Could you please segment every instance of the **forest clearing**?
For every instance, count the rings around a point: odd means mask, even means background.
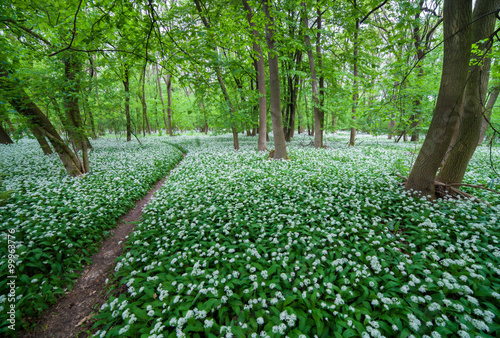
[[[53,0],[13,0],[0,3],[0,318],[0,335],[28,338],[55,337],[364,337],[438,338],[443,337],[500,337],[500,104],[500,0]]]
[[[94,291],[111,294],[101,306],[92,309],[90,318],[95,336],[226,336],[247,337],[264,332],[268,335],[341,337],[379,334],[388,337],[464,335],[494,337],[500,332],[500,296],[499,195],[485,190],[462,188],[490,203],[491,207],[462,198],[431,201],[412,197],[401,185],[402,181],[396,174],[406,175],[414,158],[415,144],[391,142],[385,138],[362,135],[358,147],[348,147],[349,133],[339,133],[325,136],[326,149],[317,150],[310,146],[311,137],[298,135],[289,146],[290,161],[273,161],[264,153],[255,151],[255,137],[241,137],[240,151],[231,150],[232,136],[211,136],[147,137],[140,145],[110,138],[96,140],[89,160],[94,170],[85,177],[68,178],[55,156],[43,156],[33,140],[1,147],[0,168],[7,173],[5,188],[14,191],[12,199],[2,207],[2,257],[7,257],[7,229],[13,228],[19,254],[16,266],[17,328],[45,310],[70,289],[78,274],[116,223],[116,219],[182,159],[181,152],[165,139],[188,153],[147,206],[142,219],[126,242],[123,254],[117,259],[104,289]],[[483,146],[475,152],[465,179],[466,183],[499,186],[490,165],[489,148]],[[9,303],[3,298],[2,331],[6,332],[8,323],[5,308]],[[494,147],[492,156],[495,163],[500,161],[500,148]],[[7,284],[2,283],[2,294],[6,294]],[[8,274],[4,260],[2,276]]]

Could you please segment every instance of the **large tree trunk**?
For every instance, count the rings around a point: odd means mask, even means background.
[[[495,87],[491,93],[487,103],[482,121],[480,135],[478,143],[478,145],[482,145],[483,142],[488,128],[493,108],[498,97],[500,92],[500,85],[499,87]]]
[[[258,151],[266,151],[267,149],[266,139],[267,129],[267,110],[265,80],[264,58],[260,44],[256,43],[259,37],[259,33],[256,29],[256,24],[252,21],[253,13],[251,8],[249,5],[247,0],[242,0],[243,5],[247,13],[247,19],[251,28],[251,32],[253,37],[253,49],[257,57],[254,57],[255,63],[257,82],[257,88],[259,92],[258,107],[259,105],[259,122]]]
[[[83,174],[89,172],[88,149],[89,143],[81,117],[79,107],[79,101],[80,81],[78,77],[78,73],[80,69],[80,63],[73,54],[67,53],[64,58],[65,88],[64,104],[67,121],[70,127],[68,131],[72,141],[76,144],[76,148],[82,151]]]
[[[123,82],[125,93],[125,104],[126,126],[126,138],[127,142],[131,141],[132,131],[131,126],[130,105],[130,97],[129,76],[129,69],[128,64],[124,64],[124,78],[122,82]]]
[[[6,131],[3,127],[2,122],[0,122],[0,144],[12,144],[14,143],[7,132]]]
[[[412,190],[424,196],[429,195],[435,199],[435,189],[434,182],[437,171],[450,142],[455,124],[458,118],[458,114],[464,88],[466,83],[470,58],[471,40],[469,24],[471,19],[472,0],[445,0],[443,12],[444,18],[444,50],[443,67],[440,88],[432,120],[426,138],[406,183],[406,190]]]
[[[68,174],[72,176],[79,176],[84,172],[84,168],[80,160],[64,142],[53,125],[37,106],[33,103],[29,97],[21,87],[17,81],[12,81],[11,77],[8,71],[4,68],[4,64],[0,61],[0,84],[3,90],[7,93],[6,98],[14,109],[27,118],[30,123],[48,138],[55,150],[58,154]]]
[[[266,24],[266,42],[269,50],[268,54],[270,91],[271,98],[270,99],[272,127],[273,127],[275,151],[274,155],[274,159],[288,159],[285,139],[281,115],[281,96],[280,89],[279,66],[278,59],[275,47],[274,36],[274,19],[270,16],[269,6],[271,6],[271,1],[264,1],[262,5],[265,15],[267,19]]]
[[[440,172],[437,177],[437,180],[444,183],[461,183],[465,174],[468,164],[476,148],[480,136],[483,117],[483,111],[489,77],[489,72],[491,64],[491,58],[484,57],[484,53],[490,52],[491,42],[489,40],[485,43],[479,42],[486,39],[493,33],[495,26],[495,16],[494,12],[500,4],[500,0],[477,0],[474,11],[472,29],[472,42],[479,44],[479,55],[473,55],[467,83],[466,85],[462,107],[459,122],[459,126],[455,141],[447,158]]]
[[[313,50],[308,33],[308,27],[307,10],[306,3],[302,1],[301,5],[303,10],[302,25],[305,43],[307,50],[308,57],[309,61],[309,66],[311,74],[312,95],[313,103],[314,103],[313,110],[314,110],[315,138],[314,142],[315,148],[323,148],[323,140],[322,119],[320,110],[320,106],[317,80],[315,64],[314,59]]]

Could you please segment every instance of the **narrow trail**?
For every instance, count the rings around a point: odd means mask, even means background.
[[[92,264],[86,267],[83,273],[75,283],[73,289],[59,300],[53,307],[45,312],[36,322],[36,329],[32,331],[22,331],[18,333],[18,337],[26,338],[59,337],[63,338],[74,337],[85,328],[87,324],[92,323],[92,318],[97,309],[107,300],[105,280],[111,277],[116,260],[122,253],[128,235],[130,235],[142,216],[144,207],[148,204],[155,193],[163,185],[170,175],[170,172],[166,177],[157,182],[152,190],[136,203],[134,208],[119,219],[117,227],[113,229],[111,237],[104,241],[99,252],[92,257]],[[77,337],[87,336],[87,334],[82,334]],[[181,163],[179,162],[174,169]]]

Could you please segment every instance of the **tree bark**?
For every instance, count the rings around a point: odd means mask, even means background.
[[[483,117],[483,111],[489,77],[489,73],[491,64],[491,58],[483,55],[490,51],[491,43],[489,40],[485,43],[479,42],[486,39],[493,33],[495,26],[495,16],[494,12],[500,4],[500,0],[477,0],[474,11],[472,29],[472,42],[478,44],[479,48],[479,55],[473,55],[466,86],[460,114],[458,131],[455,142],[452,146],[451,150],[437,178],[440,182],[447,183],[461,183],[465,174],[468,164],[477,146],[480,136]]]
[[[147,104],[145,87],[146,75],[146,64],[145,64],[141,73],[141,77],[140,79],[142,83],[142,89],[140,92],[140,99],[142,107],[143,132],[144,137],[146,133],[151,134],[151,128],[148,117],[147,112]]]
[[[306,3],[302,2],[301,4],[303,12],[302,22],[305,45],[306,45],[311,75],[312,96],[313,104],[314,117],[315,133],[315,138],[314,142],[315,148],[323,148],[323,140],[322,119],[320,110],[320,106],[318,88],[318,83],[316,73],[315,63],[314,59],[313,50],[308,33],[308,27],[307,10]]]
[[[352,119],[356,121],[356,116],[358,100],[358,52],[359,38],[360,22],[359,18],[356,18],[354,35],[353,42],[353,92],[352,99],[353,103],[352,108]],[[350,131],[350,137],[349,146],[355,146],[356,128],[352,127]],[[354,0],[353,4],[355,9],[356,9],[357,4],[356,0]]]
[[[4,67],[4,63],[0,62],[0,84],[3,90],[7,93],[6,98],[14,109],[22,115],[26,117],[31,124],[47,137],[58,154],[68,174],[72,176],[80,176],[84,171],[83,164],[73,151],[66,145],[51,122],[33,102],[21,87],[17,81],[12,81],[10,73]]]
[[[275,151],[274,155],[274,159],[288,159],[285,139],[281,115],[281,96],[280,89],[279,66],[274,38],[274,19],[271,17],[270,12],[271,1],[263,1],[263,7],[264,13],[267,19],[265,26],[266,26],[266,41],[268,48],[268,60],[270,83],[270,92],[271,96],[270,100],[272,125],[273,127]]]
[[[493,108],[498,97],[500,92],[500,87],[495,87],[491,93],[487,103],[482,121],[480,135],[478,143],[478,145],[482,145],[483,142],[488,128]]]
[[[68,132],[77,149],[82,151],[82,173],[86,173],[89,172],[88,150],[89,143],[81,117],[79,107],[80,79],[77,77],[80,70],[80,63],[73,54],[68,53],[63,57],[65,80],[65,89],[64,104],[67,122],[68,122],[70,128]]]
[[[173,136],[172,123],[172,86],[171,75],[167,74],[166,78],[165,75],[163,78],[165,83],[167,87],[167,129],[170,136]]]
[[[239,150],[239,145],[238,132],[235,124],[234,113],[235,111],[223,79],[220,67],[216,65],[214,67],[216,74],[217,79],[222,92],[229,109],[230,121],[233,138],[233,146],[235,150]],[[199,13],[206,28],[210,28],[210,25],[204,16],[199,0],[194,0],[197,9]],[[217,53],[216,47],[214,43],[214,48]]]
[[[42,132],[35,126],[29,126],[30,130],[37,140],[41,148],[45,155],[48,155],[53,153],[53,152],[50,146]]]
[[[267,106],[266,99],[265,76],[264,60],[261,46],[257,42],[259,35],[258,31],[256,29],[256,25],[252,20],[253,16],[253,12],[247,0],[242,0],[243,5],[247,14],[247,19],[251,28],[251,33],[253,37],[253,50],[256,56],[254,56],[257,81],[257,88],[259,92],[259,97],[258,101],[259,113],[258,151],[266,151],[267,149],[266,137],[267,131]]]
[[[435,189],[434,182],[437,171],[450,142],[455,124],[458,118],[459,109],[467,77],[471,46],[471,40],[469,24],[471,19],[472,0],[445,0],[443,12],[444,18],[444,50],[443,67],[440,88],[432,120],[426,138],[406,183],[406,189],[411,190],[425,196],[429,195],[435,199]]]
[[[124,78],[122,82],[123,82],[125,93],[125,104],[126,126],[126,138],[127,142],[131,141],[132,131],[131,126],[130,105],[130,97],[129,76],[129,68],[128,64],[124,64]]]
[[[7,132],[6,131],[3,127],[2,123],[0,121],[0,144],[12,144],[14,143]]]

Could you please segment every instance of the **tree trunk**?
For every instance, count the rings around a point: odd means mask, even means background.
[[[73,54],[67,53],[63,60],[64,64],[65,84],[64,93],[65,95],[64,104],[67,121],[70,127],[68,131],[71,138],[75,144],[77,149],[81,149],[82,153],[82,173],[89,173],[88,148],[89,142],[85,132],[84,126],[82,122],[79,107],[79,103],[80,81],[78,77],[78,73],[80,69],[80,63]]]
[[[425,196],[429,195],[435,199],[435,188],[434,184],[435,176],[450,142],[455,124],[458,118],[458,111],[467,79],[468,67],[470,59],[471,41],[469,24],[471,19],[472,0],[445,0],[443,12],[444,18],[444,50],[443,67],[440,88],[432,120],[426,138],[406,183],[406,189],[411,190]]]
[[[151,134],[151,128],[148,117],[147,112],[147,104],[145,88],[146,72],[146,64],[145,64],[141,74],[142,89],[140,93],[140,97],[142,108],[143,131],[145,137],[145,135],[146,130],[148,134]]]
[[[173,136],[172,123],[172,86],[171,75],[169,74],[165,77],[163,77],[167,87],[167,129],[170,136]]]
[[[461,183],[465,174],[468,164],[477,146],[480,135],[483,116],[483,110],[488,84],[491,61],[491,57],[484,57],[484,53],[490,52],[491,42],[489,40],[485,43],[479,42],[486,39],[493,33],[495,26],[495,16],[494,12],[500,4],[500,0],[477,0],[474,11],[472,29],[472,42],[478,44],[479,48],[479,55],[473,55],[467,83],[465,89],[464,97],[461,112],[459,119],[459,127],[455,142],[437,178],[440,182],[447,183]]]
[[[356,18],[354,35],[353,42],[353,93],[352,98],[353,102],[352,109],[352,119],[356,121],[356,116],[358,100],[358,67],[358,49],[359,39],[358,39],[360,27],[360,22],[359,18]],[[355,146],[356,128],[352,127],[350,133],[350,137],[349,146]],[[356,0],[353,3],[356,10]]]
[[[247,19],[251,28],[251,32],[253,37],[253,49],[256,55],[254,58],[254,62],[257,80],[257,88],[259,92],[258,107],[259,105],[259,124],[258,151],[266,151],[267,149],[266,139],[267,129],[267,110],[265,80],[264,58],[260,44],[257,43],[259,37],[259,33],[256,29],[256,24],[252,21],[253,13],[251,8],[247,0],[242,0],[243,5],[247,13]]]
[[[161,80],[158,67],[156,64],[156,66],[157,82],[159,94],[162,106],[162,115],[166,131],[168,131],[168,124],[166,115],[165,106],[162,93],[161,84]]]
[[[239,145],[238,132],[235,124],[234,113],[234,107],[231,101],[226,87],[224,82],[220,68],[217,64],[214,67],[219,85],[224,96],[225,100],[228,105],[229,109],[230,121],[233,138],[233,146],[235,150],[239,150]],[[197,9],[199,13],[206,28],[211,28],[208,22],[204,16],[199,0],[194,0]],[[217,51],[216,44],[214,44],[215,53]]]
[[[279,66],[274,39],[274,19],[270,16],[269,6],[271,6],[271,1],[264,1],[262,5],[266,18],[266,40],[269,52],[268,53],[269,72],[270,80],[270,88],[271,100],[270,104],[271,108],[271,117],[273,129],[275,150],[274,159],[288,159],[285,139],[281,115],[281,96],[280,89]]]
[[[489,125],[489,123],[493,108],[498,97],[500,92],[500,85],[499,87],[495,87],[489,97],[488,102],[485,109],[484,115],[482,121],[480,135],[478,143],[478,145],[482,145],[483,142]]]
[[[317,58],[318,62],[317,67],[319,74],[319,79],[318,83],[319,87],[318,89],[319,101],[319,108],[318,106],[319,111],[321,132],[321,142],[323,146],[324,129],[326,129],[326,123],[324,111],[324,92],[325,88],[324,83],[323,62],[321,45],[322,13],[321,9],[318,6],[317,11],[317,27],[318,29],[316,41],[316,46]]]
[[[68,174],[72,176],[80,176],[84,170],[80,160],[64,142],[57,132],[55,128],[49,120],[31,100],[24,90],[19,86],[19,82],[12,80],[12,77],[4,67],[4,63],[0,62],[0,84],[3,90],[7,93],[6,98],[13,108],[22,115],[26,117],[31,124],[47,137],[58,154]]]
[[[131,131],[131,126],[130,105],[130,98],[129,77],[129,71],[128,64],[124,64],[124,78],[122,82],[123,82],[125,93],[125,104],[126,126],[126,138],[127,142],[131,141],[132,132]]]
[[[7,132],[6,131],[3,127],[2,123],[0,121],[0,144],[12,144],[14,143]],[[50,147],[49,148],[50,150]]]
[[[41,148],[45,155],[48,155],[53,153],[53,152],[50,146],[42,132],[35,126],[29,126],[30,130],[37,140]]]
[[[313,51],[312,47],[308,33],[308,27],[307,10],[306,3],[302,1],[301,5],[303,10],[302,25],[305,43],[307,50],[308,58],[309,62],[309,66],[311,74],[312,96],[313,102],[315,133],[315,138],[314,142],[315,148],[323,148],[323,140],[322,119],[320,109],[320,104],[319,100],[318,87],[315,64],[314,59]]]

